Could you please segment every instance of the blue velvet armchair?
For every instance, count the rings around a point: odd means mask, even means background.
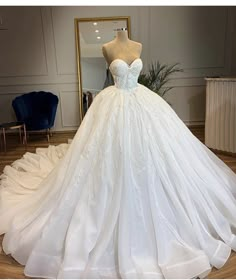
[[[33,92],[27,93],[17,97],[12,101],[12,105],[16,115],[17,121],[22,121],[25,123],[27,131],[31,131],[42,130],[47,129],[47,135],[49,141],[50,129],[54,124],[58,103],[58,97],[50,92],[38,91],[40,92]]]

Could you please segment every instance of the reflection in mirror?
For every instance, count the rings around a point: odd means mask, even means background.
[[[114,39],[116,35],[116,30],[122,28],[127,28],[130,37],[130,17],[110,17],[108,18],[85,18],[75,19],[76,44],[77,50],[78,73],[79,87],[80,117],[81,121],[96,95],[104,88],[114,83],[113,80],[105,60],[102,53],[102,45]]]

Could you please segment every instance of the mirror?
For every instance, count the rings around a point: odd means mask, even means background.
[[[96,95],[107,85],[107,78],[109,74],[108,67],[102,53],[102,45],[114,39],[116,35],[116,30],[122,28],[127,28],[128,34],[130,39],[130,17],[108,17],[104,18],[75,18],[75,29],[77,56],[78,77],[79,87],[79,99],[80,119],[81,121]]]

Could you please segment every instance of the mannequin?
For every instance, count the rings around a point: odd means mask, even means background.
[[[142,44],[131,40],[128,38],[128,34],[127,30],[123,29],[117,31],[117,35],[115,39],[103,45],[102,50],[104,56],[108,64],[110,65],[113,60],[117,59],[121,59],[127,63],[129,66],[135,59],[139,58],[142,50]]]

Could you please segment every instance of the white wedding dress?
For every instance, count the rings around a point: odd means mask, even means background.
[[[6,233],[3,240],[3,248],[6,254],[11,254],[17,261],[25,266],[25,275],[34,277],[53,278],[182,278],[205,277],[213,267],[221,268],[230,256],[231,249],[236,250],[236,175],[216,156],[193,135],[168,104],[158,95],[136,82],[143,65],[141,59],[136,59],[130,66],[121,59],[116,59],[109,65],[116,84],[101,91],[95,98],[71,144],[39,149],[36,154],[27,154],[4,171],[1,184],[0,233]]]

